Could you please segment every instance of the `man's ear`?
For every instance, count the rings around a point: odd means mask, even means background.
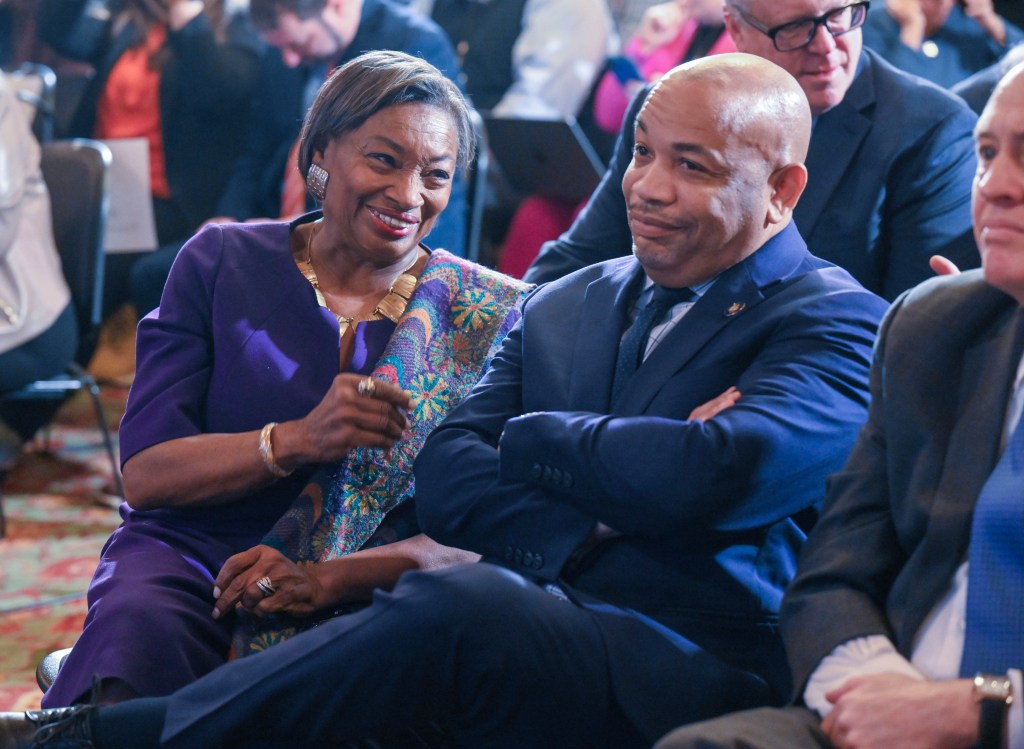
[[[802,163],[792,163],[777,169],[770,175],[768,180],[771,192],[766,220],[766,224],[776,224],[781,223],[789,218],[807,184],[807,169]]]
[[[724,7],[724,19],[727,32],[739,50],[739,41],[742,34],[742,30],[736,18],[733,14],[727,3]]]

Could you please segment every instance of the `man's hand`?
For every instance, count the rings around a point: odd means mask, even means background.
[[[966,749],[974,745],[978,738],[979,706],[973,699],[971,680],[920,681],[904,675],[886,673],[852,678],[825,696],[834,706],[820,726],[837,749]]]
[[[934,255],[929,260],[930,268],[938,275],[959,275],[961,271],[955,263],[941,255]]]
[[[991,38],[1001,45],[1006,45],[1006,28],[1003,19],[996,13],[992,0],[964,0],[964,7],[965,13],[979,24]]]
[[[729,388],[723,393],[709,401],[693,409],[689,415],[688,420],[692,421],[696,420],[705,421],[711,419],[719,413],[733,406],[740,398],[741,394],[735,386]]]

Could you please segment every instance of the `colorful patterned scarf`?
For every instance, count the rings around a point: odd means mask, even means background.
[[[478,381],[505,336],[519,318],[519,303],[530,286],[437,249],[430,256],[408,305],[371,376],[397,385],[412,395],[411,429],[389,451],[359,447],[338,463],[321,468],[263,541],[302,565],[339,558],[357,550],[405,538],[418,532],[399,519],[389,525],[385,516],[415,494],[413,463],[427,436]],[[317,620],[279,616],[259,618],[247,616],[240,610],[232,651],[239,656],[259,651],[317,623]]]

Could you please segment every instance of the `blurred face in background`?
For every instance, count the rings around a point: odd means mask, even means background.
[[[277,14],[277,21],[273,28],[265,30],[260,34],[265,42],[279,49],[285,64],[291,67],[307,64],[330,62],[337,60],[352,41],[358,29],[362,5],[361,0],[328,0],[320,14],[304,19],[291,10],[280,9]]]

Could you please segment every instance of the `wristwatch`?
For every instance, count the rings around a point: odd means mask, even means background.
[[[973,683],[973,697],[980,705],[979,736],[978,749],[1002,749],[1007,708],[1013,702],[1013,691],[1011,679],[1005,674],[979,674],[975,676]]]

